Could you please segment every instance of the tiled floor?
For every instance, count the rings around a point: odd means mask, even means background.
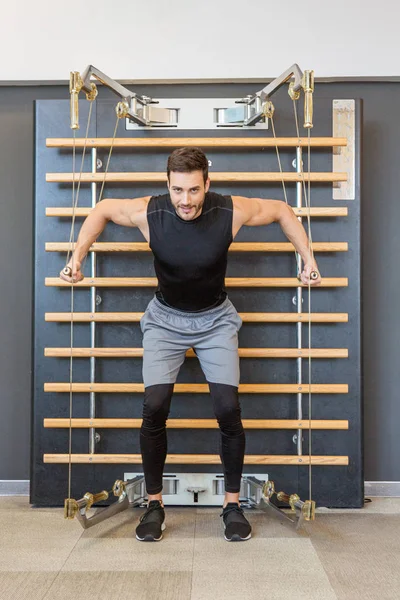
[[[218,508],[167,508],[167,527],[162,542],[152,544],[136,542],[134,531],[140,509],[128,510],[84,532],[77,521],[64,521],[61,509],[31,509],[26,498],[4,498],[0,499],[0,600],[76,600],[80,598],[168,600],[217,600],[255,599],[282,600],[288,598],[299,600],[400,600],[400,499],[375,499],[362,510],[319,510],[315,522],[307,524],[299,532],[269,513],[252,511],[247,514],[253,526],[253,538],[244,544],[224,542]]]

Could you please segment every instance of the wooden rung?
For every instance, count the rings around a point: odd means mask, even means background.
[[[78,283],[74,284],[74,288],[94,287],[157,287],[157,279],[153,277],[143,277],[139,278],[129,277],[98,277],[96,278],[86,278]],[[275,288],[288,287],[299,287],[308,288],[306,284],[301,284],[297,278],[290,277],[270,278],[229,278],[225,279],[225,287],[271,287]],[[312,289],[338,287],[348,287],[348,278],[332,278],[324,277],[321,284]],[[72,284],[57,277],[50,277],[45,279],[45,285],[51,287],[65,287],[70,288]]]
[[[308,216],[309,213],[311,217],[340,217],[348,216],[348,207],[312,207],[309,209],[292,207],[293,210],[296,216]],[[87,217],[94,208],[88,207],[78,207],[74,210],[70,207],[48,207],[45,214],[49,217],[67,217],[72,218],[74,212],[76,218],[77,217]]]
[[[285,348],[239,348],[239,358],[307,358],[310,356],[312,358],[348,358],[348,349],[313,348],[310,352],[309,349]],[[139,358],[143,356],[143,348],[72,348],[72,357],[96,357],[103,358],[110,357]],[[71,348],[45,348],[44,356],[48,357],[71,357]],[[192,358],[196,356],[193,350],[189,350],[185,356]]]
[[[348,349],[313,348],[310,352],[309,349],[285,348],[239,348],[239,358],[307,358],[311,355],[311,358],[348,358]],[[103,358],[110,357],[139,358],[143,356],[143,348],[72,348],[72,357],[96,357]],[[46,357],[71,357],[71,348],[46,348],[44,353]],[[193,350],[189,350],[185,356],[192,358],[196,356]]]
[[[303,322],[308,323],[310,319],[311,323],[321,322],[348,322],[348,313],[311,313],[310,315],[307,313],[257,313],[238,313],[244,322],[272,323],[293,322]],[[139,322],[144,313],[142,312],[98,312],[94,313],[74,312],[72,315],[72,321],[77,322]],[[71,322],[71,313],[60,312],[54,313],[45,313],[45,322]]]
[[[206,137],[192,138],[188,137],[158,138],[115,138],[113,143],[111,138],[76,138],[74,143],[74,138],[46,138],[46,146],[52,148],[73,148],[74,144],[76,148],[82,148],[85,146],[89,148],[107,148],[112,145],[116,148],[144,148],[148,147],[155,148],[168,148],[193,146],[206,148],[211,147],[270,147],[275,148],[275,144],[279,147],[308,147],[308,136],[299,138],[297,137],[280,137],[276,138],[270,137]],[[341,137],[310,137],[310,147],[334,147],[347,146],[347,138]]]
[[[332,394],[348,394],[348,384],[313,384],[310,386],[306,384],[239,384],[239,393],[258,394],[293,394],[301,392],[306,395],[310,391],[315,394],[327,393]],[[118,393],[144,393],[144,384],[140,383],[72,383],[72,392]],[[206,384],[175,384],[174,389],[174,393],[209,393],[209,386]],[[70,383],[44,383],[44,392],[70,392],[71,388]]]
[[[243,419],[242,422],[245,429],[302,429],[306,430],[310,428],[313,430],[348,430],[348,420],[310,420],[287,420]],[[44,418],[44,428],[47,428],[92,428],[100,429],[104,428],[121,429],[140,428],[142,424],[142,419],[96,418],[92,419],[78,418],[71,419],[67,418]],[[169,419],[166,426],[170,429],[218,429],[219,425],[215,419]]]
[[[229,249],[232,252],[294,252],[295,249],[293,244],[285,242],[277,243],[258,243],[245,242],[241,243],[232,243]],[[94,244],[90,247],[89,252],[150,252],[150,248],[147,243],[121,242],[99,242]],[[337,252],[348,251],[348,244],[344,242],[313,242],[313,252]],[[68,252],[75,248],[75,244],[65,243],[55,243],[49,242],[44,245],[47,252]]]
[[[300,456],[296,455],[248,455],[244,457],[244,464],[295,465],[303,466],[316,465],[348,466],[348,456],[319,456],[315,455],[310,457],[307,455]],[[68,464],[70,460],[72,464],[142,464],[142,458],[140,454],[71,454],[44,454],[43,458],[44,463],[61,464]],[[219,455],[207,454],[202,455],[198,454],[169,454],[166,459],[166,463],[171,464],[215,464],[220,465],[221,461]]]
[[[348,177],[347,173],[320,172],[311,172],[309,178],[308,173],[286,172],[282,173],[278,172],[211,172],[209,175],[211,182],[282,182],[282,180],[286,182],[343,182],[347,181]],[[158,182],[167,182],[167,174],[164,172],[108,172],[106,175],[100,172],[96,173],[75,173],[75,182],[90,183],[101,183],[105,181],[109,183],[118,182],[132,183],[145,182],[153,183]],[[46,182],[59,183],[72,183],[74,180],[73,173],[46,173]]]

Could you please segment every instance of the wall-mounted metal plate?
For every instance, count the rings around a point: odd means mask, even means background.
[[[333,200],[355,200],[355,100],[350,99],[348,100],[333,100],[332,122],[332,133],[333,137],[347,137],[347,146],[334,148],[333,153],[333,172],[346,172],[348,177],[347,182],[341,182],[333,186]]]
[[[172,474],[165,474],[163,478],[163,497],[167,505],[188,505],[221,506],[224,496],[224,479],[222,474],[214,473],[174,473]],[[260,498],[257,490],[250,489],[251,486],[245,481],[247,475],[244,474],[240,492],[240,496],[241,500],[252,500],[258,504]],[[268,480],[268,473],[262,474],[252,474],[251,477],[254,477],[264,482]],[[130,473],[124,473],[124,481],[142,475],[142,473]],[[193,492],[196,490],[205,490],[197,493]],[[145,494],[144,485],[141,493]],[[129,497],[130,502],[136,499]]]
[[[141,126],[126,118],[126,130],[140,130],[165,129],[169,130],[172,128],[188,130],[209,129],[235,129],[239,127],[243,129],[268,129],[268,122],[260,122],[254,125],[247,127],[243,127],[241,123],[244,119],[248,117],[246,104],[235,104],[237,99],[233,98],[187,98],[167,99],[158,99],[156,104],[149,106],[149,117],[150,119],[153,111],[156,120],[156,114],[162,109],[167,109],[170,121],[168,125],[155,123],[150,126]]]

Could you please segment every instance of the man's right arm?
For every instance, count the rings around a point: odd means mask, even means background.
[[[143,231],[147,224],[146,214],[149,197],[132,199],[105,199],[98,203],[85,220],[80,230],[73,255],[66,266],[71,271],[68,275],[62,270],[59,276],[64,280],[70,282],[76,282],[81,281],[84,277],[80,270],[82,262],[89,250],[91,246],[105,228],[108,222],[110,221],[123,226],[138,227]]]

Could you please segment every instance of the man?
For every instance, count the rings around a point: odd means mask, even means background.
[[[281,201],[220,195],[209,191],[208,160],[199,148],[182,148],[174,151],[167,160],[168,194],[127,200],[106,199],[98,203],[82,225],[73,258],[68,263],[70,277],[61,271],[61,279],[77,282],[83,279],[80,263],[110,220],[119,225],[139,228],[154,254],[154,264],[159,286],[141,321],[143,336],[143,375],[145,390],[140,442],[149,504],[136,530],[136,538],[141,541],[161,541],[165,517],[162,495],[162,479],[167,450],[166,424],[175,381],[188,349],[193,347],[208,382],[221,435],[221,458],[225,480],[225,497],[222,514],[226,541],[241,541],[251,538],[251,527],[239,505],[239,494],[245,447],[245,440],[238,397],[239,374],[238,333],[242,323],[238,314],[228,298],[224,286],[229,246],[242,226],[259,226],[277,222],[304,260],[301,282],[309,284],[312,270],[318,272],[317,265],[311,254],[307,234],[290,207]],[[320,274],[311,285],[321,284]]]

